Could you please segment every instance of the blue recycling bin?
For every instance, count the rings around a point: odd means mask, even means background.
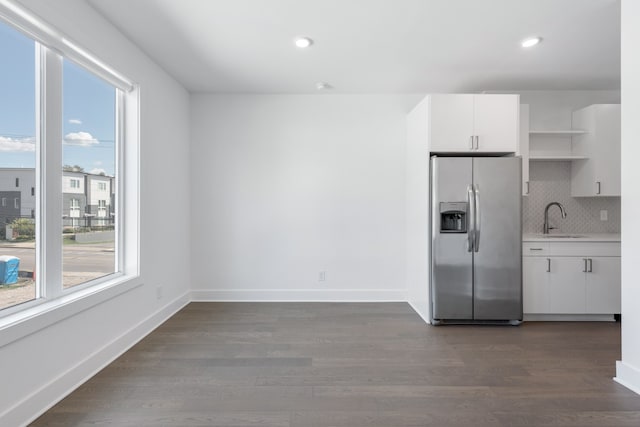
[[[0,285],[15,284],[18,280],[19,265],[20,261],[18,257],[13,256],[5,255],[0,257]]]

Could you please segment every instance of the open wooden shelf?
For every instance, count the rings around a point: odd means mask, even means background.
[[[589,158],[585,156],[563,155],[552,156],[548,155],[530,155],[529,160],[532,161],[564,161],[581,160],[585,160]]]
[[[574,129],[569,129],[567,130],[530,130],[529,133],[531,135],[577,135],[588,133],[584,130]]]

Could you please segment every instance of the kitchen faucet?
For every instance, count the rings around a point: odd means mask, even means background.
[[[543,234],[549,234],[549,230],[554,227],[549,227],[548,214],[549,208],[554,205],[558,206],[561,212],[562,218],[566,218],[567,215],[563,205],[558,202],[550,202],[545,208],[544,217]]]

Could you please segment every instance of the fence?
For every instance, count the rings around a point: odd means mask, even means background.
[[[88,231],[100,231],[113,230],[115,225],[115,218],[112,216],[107,217],[91,216],[87,216],[76,218],[67,217],[63,217],[63,232]]]
[[[30,216],[4,216],[0,218],[0,240],[4,240],[8,238],[10,240],[20,237],[29,239],[35,237],[35,219]],[[63,233],[85,232],[92,231],[110,231],[115,229],[115,218],[112,216],[107,217],[89,216],[84,216],[79,218],[63,217]],[[8,229],[13,235],[7,236]]]

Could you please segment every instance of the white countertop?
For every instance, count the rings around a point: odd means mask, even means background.
[[[541,233],[537,234],[524,234],[522,238],[523,242],[539,242],[543,241],[554,242],[576,242],[574,243],[583,242],[621,242],[621,234],[605,233],[560,233],[556,232],[545,235]],[[553,237],[555,236],[580,236],[578,237]]]

